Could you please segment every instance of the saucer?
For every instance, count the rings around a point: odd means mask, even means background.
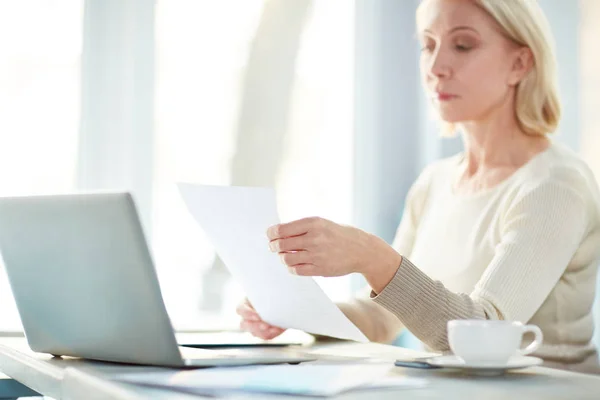
[[[531,356],[513,356],[506,362],[501,363],[481,362],[467,362],[455,355],[448,355],[446,356],[440,356],[427,359],[427,363],[431,365],[446,368],[450,368],[461,369],[473,374],[490,376],[503,374],[506,370],[520,369],[540,365],[544,362],[539,358]]]

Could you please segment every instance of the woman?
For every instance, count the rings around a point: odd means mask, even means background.
[[[446,324],[451,319],[515,320],[539,325],[544,334],[544,344],[536,353],[549,366],[589,372],[598,372],[597,352],[591,341],[593,331],[592,306],[595,294],[597,264],[600,248],[600,196],[590,169],[571,151],[547,138],[559,123],[560,109],[556,91],[555,62],[547,23],[536,1],[527,0],[423,0],[417,12],[417,25],[422,48],[420,66],[425,89],[444,123],[446,132],[461,131],[465,152],[436,162],[424,170],[408,193],[405,211],[392,246],[366,232],[319,218],[309,218],[268,228],[271,251],[277,252],[293,274],[320,276],[338,276],[356,272],[363,274],[371,289],[370,295],[340,307],[372,341],[390,342],[404,326],[433,350],[448,351]],[[283,330],[264,323],[248,303],[238,306],[243,328],[262,338],[273,338]]]

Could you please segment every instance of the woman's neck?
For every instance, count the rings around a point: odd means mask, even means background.
[[[538,153],[546,149],[550,143],[546,136],[531,135],[524,133],[519,127],[515,121],[488,121],[484,122],[470,122],[461,124],[462,137],[465,150],[464,155],[464,175],[473,176],[482,170],[491,170],[499,168],[518,168],[523,165]]]

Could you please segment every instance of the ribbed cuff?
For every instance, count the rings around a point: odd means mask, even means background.
[[[422,309],[424,305],[434,303],[436,298],[435,292],[437,291],[436,283],[419,269],[409,260],[403,256],[401,264],[393,278],[383,290],[378,294],[372,291],[371,296],[372,300],[384,307],[399,317],[407,313],[411,313],[418,309]]]
[[[392,280],[379,294],[371,292],[371,299],[392,313],[416,336],[432,348],[438,350],[444,350],[448,348],[446,330],[447,322],[452,319],[485,318],[484,312],[479,312],[472,299],[467,294],[455,294],[446,289],[441,282],[433,280],[414,265],[407,258],[403,257],[401,264]]]

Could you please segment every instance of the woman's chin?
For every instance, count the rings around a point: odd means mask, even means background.
[[[469,119],[464,115],[461,115],[457,113],[456,114],[452,113],[445,113],[439,112],[438,114],[440,119],[444,122],[446,123],[455,124],[463,122]]]
[[[462,121],[469,120],[469,116],[464,112],[464,108],[459,107],[455,107],[449,104],[447,105],[439,105],[435,107],[439,118],[445,122],[450,123],[457,123]]]

